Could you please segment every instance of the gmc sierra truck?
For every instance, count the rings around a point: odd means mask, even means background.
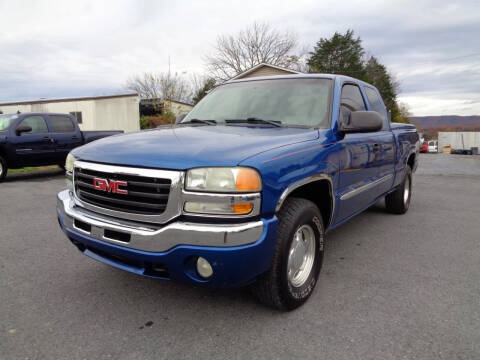
[[[101,138],[121,133],[124,131],[81,131],[74,117],[68,114],[38,113],[0,114],[0,183],[4,180],[9,168],[18,168],[29,166],[59,165],[64,166],[67,155],[74,148]]]
[[[185,118],[171,126],[103,139],[73,150],[67,158],[66,167],[69,188],[58,194],[57,210],[60,226],[74,245],[85,255],[116,268],[144,276],[216,287],[236,287],[250,285],[263,303],[282,310],[294,309],[306,301],[316,285],[324,254],[325,234],[385,197],[386,210],[401,215],[409,209],[412,193],[412,174],[416,170],[419,148],[419,137],[414,125],[391,123],[378,90],[370,84],[345,76],[308,74],[256,78],[228,82],[216,88],[197,104]]]

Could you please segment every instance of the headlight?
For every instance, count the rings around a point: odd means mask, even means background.
[[[184,212],[192,214],[198,214],[236,216],[240,215],[247,216],[253,216],[258,215],[260,208],[260,195],[259,193],[262,189],[261,177],[257,171],[251,168],[245,167],[235,167],[231,168],[221,167],[215,168],[198,168],[187,171],[185,185],[185,189],[193,192],[185,192]]]
[[[75,158],[70,152],[67,156],[65,164],[65,169],[67,173],[73,173],[73,169]]]
[[[253,168],[242,167],[226,168],[219,167],[215,168],[200,168],[192,169],[187,172],[186,178],[185,189],[192,191],[215,192],[226,193],[249,192],[260,192],[262,187],[260,175]]]

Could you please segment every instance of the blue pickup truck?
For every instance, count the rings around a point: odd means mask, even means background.
[[[267,77],[227,82],[213,90],[180,121],[171,126],[103,139],[76,149],[69,154],[66,165],[69,188],[58,194],[57,211],[60,226],[74,245],[87,256],[116,268],[144,276],[216,287],[236,287],[250,285],[263,303],[282,310],[295,309],[306,301],[315,287],[323,261],[325,234],[385,197],[387,211],[401,215],[408,210],[412,194],[412,174],[416,170],[419,148],[419,137],[414,125],[390,123],[384,104],[376,87],[346,76],[311,74]]]
[[[70,114],[52,113],[20,113],[18,114],[0,114],[0,183],[4,180],[9,168],[18,168],[30,166],[59,165],[63,167],[68,153],[75,148],[98,139],[124,132],[122,131],[81,131],[74,117]]]

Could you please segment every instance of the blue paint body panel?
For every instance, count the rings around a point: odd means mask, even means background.
[[[264,79],[307,78],[329,78],[334,82],[331,103],[330,127],[323,129],[259,126],[207,125],[201,124],[193,126],[180,125],[106,138],[73,150],[75,158],[87,161],[126,166],[179,170],[205,166],[247,166],[257,169],[261,173],[263,183],[261,213],[266,226],[262,239],[251,245],[234,248],[219,248],[178,246],[165,253],[155,254],[138,251],[97,241],[76,232],[68,232],[69,238],[102,251],[148,262],[167,262],[172,280],[199,282],[186,274],[182,261],[190,255],[203,256],[212,260],[222,275],[210,285],[221,286],[234,286],[247,283],[269,267],[276,239],[276,219],[274,215],[282,193],[293,184],[320,174],[330,177],[334,204],[329,229],[334,228],[361,212],[393,190],[402,182],[409,157],[415,155],[414,171],[419,147],[419,138],[414,125],[389,124],[378,132],[341,135],[338,130],[342,87],[346,84],[359,85],[367,110],[372,110],[365,92],[366,86],[378,93],[371,85],[349,77],[326,75],[308,75],[271,76]],[[383,179],[387,179],[354,197],[340,199],[347,193]],[[98,260],[128,271],[137,272],[132,269],[97,256]],[[262,81],[262,77],[240,81]]]

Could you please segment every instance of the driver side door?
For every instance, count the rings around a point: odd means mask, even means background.
[[[375,174],[375,158],[378,151],[378,145],[375,139],[375,133],[349,133],[344,135],[343,139],[338,143],[341,144],[342,154],[340,162],[339,181],[339,193],[340,197],[339,214],[339,220],[342,220],[363,209],[376,198],[374,186]],[[355,111],[362,111],[366,110],[365,101],[358,85],[353,83],[347,83],[342,86],[339,120],[348,126],[350,119],[350,114]]]
[[[51,164],[55,153],[55,144],[50,135],[48,127],[45,118],[41,115],[28,115],[21,119],[13,130],[11,141],[16,160],[14,165],[19,167],[30,166],[38,166]],[[32,130],[28,132],[24,132],[18,135],[16,134],[15,129],[20,126],[29,126]]]

